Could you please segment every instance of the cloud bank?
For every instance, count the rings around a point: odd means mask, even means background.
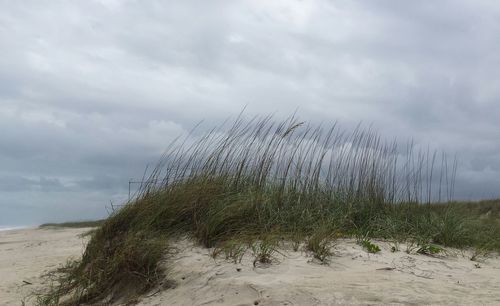
[[[456,190],[457,199],[500,198],[500,54],[500,5],[493,1],[445,1],[400,3],[396,1],[182,1],[178,2],[117,0],[61,1],[37,1],[0,1],[0,202],[0,225],[33,224],[42,222],[103,217],[110,199],[116,203],[127,198],[128,179],[140,177],[147,163],[155,162],[170,141],[189,130],[203,118],[209,126],[237,114],[246,106],[248,115],[275,113],[279,118],[297,110],[300,118],[314,123],[338,121],[347,128],[361,121],[371,125],[387,138],[414,139],[416,143],[457,155],[460,160]]]

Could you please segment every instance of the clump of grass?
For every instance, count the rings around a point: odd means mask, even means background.
[[[278,248],[278,241],[276,237],[268,236],[252,244],[252,250],[255,258],[253,264],[255,267],[257,263],[266,264],[271,264],[275,258],[275,253],[279,253]]]
[[[445,250],[441,247],[437,245],[429,243],[425,243],[418,248],[417,253],[427,255],[435,255],[440,253],[444,251]]]
[[[278,122],[269,117],[245,119],[238,117],[230,127],[222,126],[198,137],[191,137],[180,143],[173,143],[152,171],[146,175],[137,196],[110,217],[92,235],[82,260],[65,273],[65,277],[56,291],[57,296],[71,295],[70,303],[91,302],[115,296],[119,292],[130,292],[127,296],[132,297],[153,287],[166,275],[160,265],[168,245],[168,237],[188,235],[204,246],[225,252],[226,256],[236,261],[241,259],[244,244],[253,245],[271,233],[292,240],[298,248],[304,238],[306,248],[324,263],[331,257],[331,245],[338,236],[352,237],[360,233],[368,233],[367,239],[383,238],[398,241],[413,239],[448,246],[471,247],[479,245],[500,249],[500,225],[489,219],[490,227],[470,219],[464,209],[452,209],[453,205],[431,204],[432,201],[450,200],[453,193],[456,164],[442,155],[441,159],[428,151],[419,151],[411,144],[402,148],[393,142],[385,142],[373,131],[359,127],[350,133],[340,130],[335,123],[330,129],[310,126],[292,117]],[[274,245],[262,243],[257,245],[256,255],[259,260],[268,261],[273,253]],[[116,290],[125,286],[128,290]]]
[[[163,233],[148,231],[136,231],[133,226],[133,215],[136,211],[137,206],[128,206],[111,217],[99,228],[93,233],[81,260],[70,265],[59,271],[58,276],[48,292],[38,295],[37,299],[38,305],[78,305],[84,303],[95,303],[105,299],[109,302],[119,300],[124,297],[131,298],[147,291],[157,284],[165,275],[165,269],[159,264],[168,252],[167,236]]]
[[[369,253],[377,253],[381,251],[380,247],[376,244],[372,243],[369,237],[370,232],[368,230],[363,236],[362,232],[358,232],[356,235],[356,240],[357,244],[361,246]]]
[[[369,253],[377,253],[381,251],[380,247],[377,245],[373,243],[368,239],[363,239],[360,243],[361,246]]]
[[[41,276],[50,283],[49,288],[44,291],[34,293],[33,295],[26,298],[28,301],[34,296],[36,300],[36,304],[39,305],[55,306],[60,305],[61,299],[63,297],[61,292],[61,288],[66,285],[69,280],[67,276],[68,272],[72,271],[78,263],[75,261],[68,261],[65,265],[54,270],[45,275]],[[25,304],[23,301],[23,305]]]
[[[306,250],[312,252],[313,256],[321,262],[327,264],[330,258],[333,254],[331,250],[334,245],[334,241],[335,237],[334,232],[327,227],[323,226],[319,226],[307,240],[306,245]]]
[[[97,227],[101,226],[104,222],[106,220],[96,220],[94,221],[77,221],[73,222],[55,223],[45,223],[40,225],[39,228],[82,228],[93,227]]]
[[[219,254],[224,253],[226,260],[231,260],[235,263],[240,263],[244,255],[248,248],[242,241],[236,240],[229,240],[222,243],[221,247],[215,247],[212,254],[212,258],[216,258]]]

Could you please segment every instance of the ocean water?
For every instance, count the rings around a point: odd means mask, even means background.
[[[34,227],[32,226],[27,226],[29,225],[23,226],[4,226],[0,225],[0,231],[15,230],[20,229],[24,229]]]

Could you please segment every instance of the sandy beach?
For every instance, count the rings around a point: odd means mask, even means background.
[[[379,254],[369,254],[352,240],[340,240],[334,248],[334,254],[329,265],[322,264],[303,251],[284,250],[275,255],[274,262],[269,265],[254,265],[251,251],[247,252],[240,263],[234,263],[223,258],[212,259],[211,250],[201,248],[186,240],[176,242],[177,250],[170,261],[170,270],[169,278],[175,282],[174,288],[163,290],[161,286],[139,301],[139,305],[149,306],[166,305],[500,305],[500,260],[496,255],[471,262],[469,252],[449,249],[441,256],[430,256],[418,254],[406,254],[406,245],[399,245],[400,251],[391,253],[391,244],[377,241],[382,250]],[[81,256],[86,240],[79,236],[89,229],[26,229],[0,232],[0,305],[22,305],[23,300],[30,306],[35,300],[25,298],[33,291],[47,285],[42,275],[63,264],[70,258]]]
[[[62,265],[72,258],[77,258],[81,256],[85,245],[86,239],[80,237],[81,234],[87,232],[89,228],[72,229],[68,228],[54,229],[46,228],[48,229],[18,229],[14,230],[0,231],[0,305],[10,306],[21,305],[24,301],[26,305],[34,305],[34,298],[30,298],[30,294],[35,291],[48,285],[47,279],[42,277],[45,274]]]

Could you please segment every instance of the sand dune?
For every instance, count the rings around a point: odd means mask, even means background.
[[[341,240],[334,248],[335,254],[329,265],[320,264],[304,252],[284,251],[276,256],[275,262],[269,265],[253,265],[253,257],[250,250],[238,264],[222,259],[213,260],[209,250],[196,246],[184,239],[177,243],[178,250],[171,261],[170,278],[176,282],[175,288],[163,290],[159,288],[151,292],[140,301],[138,305],[287,305],[500,305],[500,259],[496,256],[491,256],[478,262],[470,261],[469,253],[457,250],[448,250],[445,255],[437,257],[415,254],[407,254],[405,245],[400,246],[400,252],[391,253],[389,243],[377,242],[383,250],[378,254],[369,254],[351,240]],[[79,235],[89,229],[29,229],[0,232],[0,305],[21,305],[22,300],[33,290],[48,285],[41,276],[65,262],[68,258],[81,256],[85,242]],[[25,305],[31,305],[35,301],[27,299]]]
[[[336,256],[332,257],[330,265],[323,265],[313,260],[303,252],[287,252],[277,258],[279,262],[266,266],[254,267],[252,254],[247,254],[239,265],[222,260],[215,260],[210,257],[208,250],[194,246],[185,242],[172,265],[172,277],[177,283],[176,288],[158,292],[150,297],[143,299],[139,305],[393,305],[500,305],[500,259],[491,257],[479,263],[470,261],[468,254],[457,250],[448,250],[446,255],[441,257],[432,257],[424,255],[410,255],[403,251],[391,253],[389,243],[377,242],[383,248],[379,254],[369,254],[351,240],[344,240],[335,247]],[[407,247],[402,244],[401,251]]]

